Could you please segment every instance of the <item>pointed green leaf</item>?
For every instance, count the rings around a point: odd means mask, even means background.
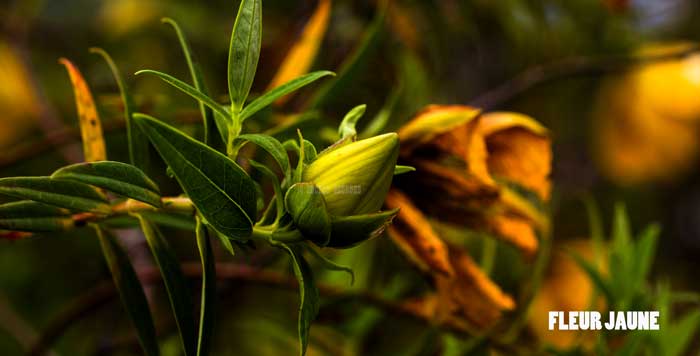
[[[262,173],[272,181],[273,188],[275,195],[276,216],[274,222],[279,222],[284,213],[284,207],[282,191],[281,186],[279,179],[268,167],[253,160],[248,160],[251,166]]]
[[[167,74],[153,70],[140,70],[134,74],[136,75],[145,74],[151,74],[156,76],[186,94],[199,101],[210,108],[215,112],[224,117],[228,117],[230,116],[226,110],[213,99],[194,87],[178,79]]]
[[[403,85],[399,84],[395,89],[393,89],[389,97],[381,109],[359,135],[362,138],[367,138],[375,136],[382,133],[390,122],[391,116],[395,109],[403,91]]]
[[[305,355],[308,342],[309,331],[311,326],[312,321],[316,318],[319,308],[319,292],[315,284],[311,270],[308,264],[300,252],[282,243],[277,245],[286,251],[291,256],[294,272],[299,284],[300,302],[298,324],[298,330],[300,346],[300,355]]]
[[[636,244],[636,248],[637,250],[635,255],[637,260],[636,275],[636,287],[639,288],[643,287],[654,260],[658,238],[660,231],[660,227],[656,224],[652,224],[645,229],[641,234],[639,239]]]
[[[341,217],[333,217],[331,225],[332,228],[330,241],[326,247],[341,248],[350,248],[362,242],[380,235],[391,222],[398,212],[399,208],[372,214],[357,215]]]
[[[338,134],[341,140],[347,138],[355,138],[357,134],[356,128],[356,124],[358,121],[364,114],[366,110],[366,105],[363,104],[355,107],[348,112],[343,119],[340,125],[339,124]]]
[[[307,249],[321,264],[323,268],[334,271],[346,272],[350,276],[351,280],[351,285],[353,285],[355,281],[355,275],[353,269],[350,267],[341,265],[323,255],[316,247],[311,244],[307,244]]]
[[[569,253],[575,261],[584,271],[590,278],[599,291],[603,293],[608,303],[613,303],[615,299],[615,295],[610,287],[609,283],[603,277],[599,272],[597,268],[582,257],[574,251],[568,251]]]
[[[279,86],[271,90],[252,101],[251,103],[245,106],[241,113],[241,120],[245,120],[267,106],[271,104],[277,99],[301,88],[325,76],[332,75],[336,75],[332,72],[328,71],[315,71],[317,72],[308,73]]]
[[[179,41],[189,69],[195,88],[199,91],[207,95],[202,76],[201,71],[194,61],[189,44],[184,34],[178,24],[172,18],[162,18],[161,22],[169,24],[175,31]],[[200,111],[202,116],[204,128],[204,143],[209,145],[210,137],[210,124],[213,120],[213,116],[209,108],[200,101],[199,103]]]
[[[120,93],[124,106],[124,112],[129,153],[130,163],[143,170],[147,170],[150,165],[148,140],[142,132],[135,127],[132,120],[132,116],[135,110],[135,105],[129,88],[120,71],[108,53],[100,48],[91,48],[90,51],[101,56],[105,61],[109,67],[119,88]]]
[[[15,231],[38,232],[61,231],[74,226],[73,220],[70,216],[71,212],[69,210],[29,200],[0,204],[0,229]]]
[[[2,204],[0,206],[0,217],[5,218],[20,218],[43,217],[54,217],[67,216],[71,214],[70,210],[29,200],[24,200],[22,201],[18,201]]]
[[[228,63],[228,84],[232,107],[238,111],[242,108],[252,86],[258,62],[261,47],[262,29],[262,14],[261,7],[262,5],[260,0],[242,0],[237,15],[231,36]]]
[[[377,10],[374,18],[365,31],[359,43],[350,56],[345,59],[341,65],[337,77],[332,80],[325,83],[322,87],[317,90],[315,94],[310,100],[309,108],[320,108],[327,104],[329,100],[342,97],[342,90],[351,87],[350,81],[358,77],[357,75],[367,63],[367,58],[372,51],[377,48],[380,41],[384,26],[384,21],[388,2],[384,0]]]
[[[95,226],[99,238],[102,251],[112,276],[117,291],[128,316],[135,328],[139,342],[145,354],[149,356],[158,356],[159,352],[156,334],[154,324],[146,297],[139,280],[129,259],[126,253],[118,243],[112,236],[108,236],[100,227]]]
[[[202,279],[201,298],[198,341],[197,356],[205,356],[209,354],[210,347],[213,334],[214,318],[215,320],[214,310],[216,299],[216,271],[215,262],[210,243],[207,228],[202,222],[200,217],[196,217],[197,224],[196,235],[198,247],[202,264]]]
[[[226,156],[195,140],[174,128],[146,115],[136,114],[134,120],[142,128],[165,161],[169,165],[183,189],[209,225],[219,232],[231,238],[247,239],[252,231],[252,221],[256,215],[256,195],[254,183],[242,168]]]
[[[104,214],[109,214],[111,210],[106,198],[98,191],[94,188],[86,184],[77,182],[58,179],[54,179],[49,177],[9,177],[11,178],[0,178],[0,193],[22,199],[27,199],[73,210],[94,212]]]
[[[664,354],[669,356],[682,355],[692,341],[697,329],[700,324],[700,311],[696,310],[693,310],[684,315],[682,319],[674,325],[672,327],[672,331],[666,332],[664,336],[667,341],[665,344],[666,348],[663,350]],[[662,324],[662,328],[666,326]]]
[[[321,246],[327,245],[331,236],[331,218],[327,211],[325,201],[321,192],[313,183],[296,183],[289,188],[285,196],[285,206],[287,211],[291,216],[296,226],[306,238]]]
[[[396,165],[394,169],[394,175],[398,175],[410,172],[416,171],[415,167],[409,166],[400,165]]]
[[[53,173],[51,177],[74,181],[92,185],[108,190],[126,197],[147,203],[156,207],[160,207],[161,205],[159,189],[141,170],[131,165],[119,162],[111,161],[100,161],[96,162],[80,163],[64,167]]]
[[[190,291],[178,260],[174,252],[167,241],[157,227],[140,215],[136,215],[140,222],[142,230],[150,249],[159,268],[169,297],[171,306],[181,338],[183,350],[186,356],[195,355],[197,348],[197,333],[195,329],[195,324],[193,312],[193,304],[191,298]]]
[[[290,169],[289,158],[285,149],[279,141],[273,137],[263,134],[245,134],[239,136],[237,140],[253,142],[253,143],[262,148],[272,156],[276,160],[285,176],[288,176]]]

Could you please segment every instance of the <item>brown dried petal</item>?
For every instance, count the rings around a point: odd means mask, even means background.
[[[446,275],[452,275],[453,271],[449,261],[447,248],[443,241],[436,235],[425,217],[411,202],[405,195],[396,189],[392,189],[387,196],[386,201],[386,206],[391,209],[399,208],[401,209],[393,223],[389,228],[389,234],[392,239],[407,256],[420,268],[425,271],[431,271]]]

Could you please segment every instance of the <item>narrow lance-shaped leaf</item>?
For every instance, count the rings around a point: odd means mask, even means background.
[[[345,88],[349,87],[348,81],[352,80],[367,62],[368,55],[376,48],[380,41],[383,28],[388,1],[379,1],[375,17],[370,25],[365,31],[360,42],[349,57],[342,62],[337,78],[324,84],[309,101],[309,108],[318,108],[323,107],[327,103],[329,99],[340,97],[341,91]]]
[[[134,75],[149,74],[154,75],[186,94],[206,105],[223,117],[230,117],[229,113],[213,99],[194,87],[178,79],[167,74],[153,70],[140,70]]]
[[[124,113],[126,128],[130,163],[145,171],[149,170],[150,164],[149,144],[148,140],[143,133],[134,126],[132,116],[135,110],[135,105],[129,87],[120,71],[108,53],[100,48],[91,48],[90,52],[100,55],[105,61],[109,67],[119,88],[124,107]]]
[[[410,172],[416,171],[416,168],[411,166],[400,165],[396,165],[394,171],[394,175],[398,175]]]
[[[329,270],[342,272],[346,272],[350,277],[350,284],[353,285],[355,281],[355,274],[352,268],[348,266],[341,265],[323,255],[316,247],[311,244],[307,244],[307,250],[320,262],[322,267]]]
[[[326,246],[336,248],[349,248],[369,239],[379,236],[391,222],[398,212],[399,208],[394,209],[377,213],[337,217],[333,217],[331,224],[332,229],[330,243]]]
[[[197,346],[197,335],[193,313],[193,304],[191,298],[190,291],[178,260],[168,242],[156,226],[140,215],[136,215],[140,222],[144,235],[159,268],[168,294],[175,319],[181,338],[184,353],[188,356],[196,354]]]
[[[73,226],[73,221],[70,215],[70,210],[57,207],[33,201],[26,201],[20,201],[7,203],[0,205],[0,229],[15,231],[42,232],[65,230]]]
[[[313,63],[324,37],[329,22],[331,9],[331,0],[320,0],[313,14],[307,23],[299,38],[288,52],[284,60],[269,85],[269,88],[274,88],[307,72]],[[282,104],[290,96],[283,96],[276,100],[278,104]]]
[[[126,253],[118,243],[112,236],[108,236],[99,226],[95,226],[102,250],[104,256],[111,273],[116,288],[128,316],[135,328],[139,342],[145,354],[149,356],[158,356],[159,352],[156,334],[154,324],[147,300],[139,280],[129,259]]]
[[[279,165],[283,173],[288,177],[290,172],[290,167],[288,154],[282,144],[276,139],[274,137],[263,134],[246,134],[238,136],[238,140],[247,141],[251,142],[262,148],[272,156]]]
[[[204,82],[200,71],[193,59],[192,52],[189,43],[177,22],[170,18],[162,18],[162,22],[170,25],[175,31],[179,41],[189,69],[195,88],[202,93],[207,94],[203,84]],[[209,126],[211,123],[213,118],[211,112],[206,112],[211,109],[206,107],[206,105],[200,101],[199,103],[200,111],[202,116],[204,128],[204,143],[208,145],[210,138],[210,133],[211,129]]]
[[[102,162],[82,163],[76,164],[61,168],[52,174],[51,178],[58,178],[76,181],[96,186],[114,192],[123,196],[144,202],[157,207],[161,206],[160,195],[158,187],[139,169],[131,165],[119,162],[109,161],[100,161]]]
[[[228,61],[228,84],[232,107],[236,111],[240,111],[250,91],[256,71],[261,47],[262,29],[262,14],[261,7],[262,5],[260,0],[242,0],[238,12],[231,36]]]
[[[356,124],[358,121],[364,114],[366,110],[366,105],[363,104],[355,107],[347,113],[339,126],[338,134],[340,139],[351,138],[355,138],[357,134],[356,128]]]
[[[176,129],[151,117],[141,114],[135,114],[135,121],[144,131],[172,171],[185,192],[209,225],[219,232],[231,238],[247,239],[252,232],[252,220],[256,215],[256,195],[254,183],[242,168],[226,156],[195,140]]]
[[[271,104],[277,99],[295,91],[321,78],[330,75],[334,77],[335,73],[328,71],[316,71],[299,77],[289,81],[265,93],[254,100],[243,109],[240,116],[241,120],[245,120],[259,111]]]
[[[62,57],[59,61],[66,67],[73,86],[76,104],[78,113],[85,160],[89,162],[103,160],[107,158],[101,123],[92,95],[88,86],[77,67],[72,62]]]
[[[202,283],[200,313],[198,339],[197,356],[205,356],[209,354],[210,347],[213,334],[214,318],[215,320],[214,310],[216,299],[216,273],[215,260],[212,251],[211,244],[209,240],[208,231],[206,227],[202,222],[201,218],[197,216],[196,219],[197,226],[196,231],[196,238],[202,264]]]
[[[251,166],[262,173],[272,181],[273,189],[275,194],[276,216],[274,223],[279,222],[284,213],[284,205],[282,192],[281,185],[277,176],[266,166],[253,160],[248,160]]]
[[[108,214],[112,211],[106,199],[107,198],[94,188],[86,184],[77,182],[57,179],[53,179],[49,177],[10,177],[0,179],[0,193],[22,199],[27,199],[73,210]]]
[[[306,350],[308,343],[309,332],[312,321],[316,318],[319,308],[319,293],[314,281],[312,272],[308,264],[302,255],[298,250],[291,248],[285,244],[280,244],[277,246],[283,249],[290,255],[295,275],[299,284],[300,301],[298,321],[298,330],[300,346],[300,355],[305,355]]]

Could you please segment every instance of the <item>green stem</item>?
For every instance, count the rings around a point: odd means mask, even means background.
[[[238,146],[234,144],[235,139],[238,137],[241,131],[242,124],[240,120],[240,108],[232,107],[231,118],[231,122],[229,126],[228,135],[227,150],[227,154],[232,160],[236,159],[238,152]]]

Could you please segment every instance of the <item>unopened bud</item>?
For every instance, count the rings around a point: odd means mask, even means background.
[[[322,154],[304,170],[303,181],[314,183],[323,194],[329,214],[339,216],[365,214],[379,211],[383,203],[390,186],[398,155],[399,143],[397,134],[389,133],[350,143],[326,153]]]

